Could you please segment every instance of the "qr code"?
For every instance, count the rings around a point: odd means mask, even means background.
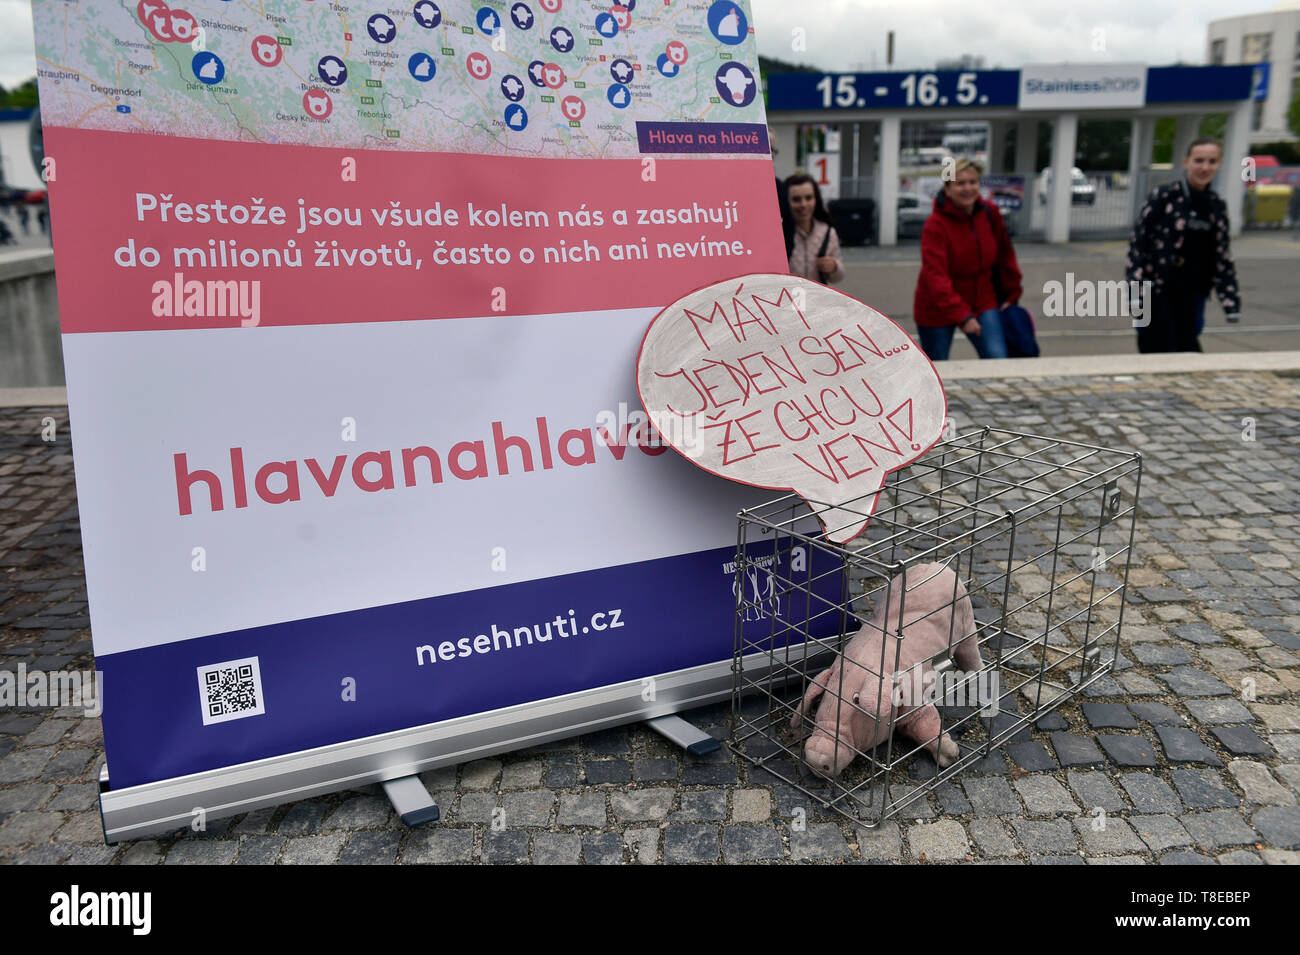
[[[201,666],[197,670],[204,726],[265,713],[258,657],[243,659]]]

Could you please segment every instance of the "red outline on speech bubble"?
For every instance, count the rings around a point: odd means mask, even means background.
[[[808,501],[796,488],[761,485],[715,471],[689,457],[659,430],[640,390],[640,374],[641,358],[647,338],[655,323],[678,301],[705,289],[737,282],[743,284],[752,279],[772,277],[781,279],[800,278],[786,273],[749,273],[698,287],[677,297],[674,301],[660,310],[647,326],[637,353],[635,374],[638,397],[649,422],[663,445],[671,448],[694,467],[734,483],[765,490],[784,491],[797,495],[806,505]],[[943,421],[948,419],[946,389],[937,369],[921,347],[897,322],[873,306],[830,286],[823,286],[828,290],[867,307],[898,328],[915,346],[918,352],[930,365],[939,383],[943,406]],[[866,532],[876,511],[879,498],[889,474],[915,463],[944,438],[942,428],[939,436],[905,463],[894,468],[886,469],[881,487],[873,497],[863,528],[847,540],[835,544],[844,547]],[[818,517],[824,536],[827,527]]]

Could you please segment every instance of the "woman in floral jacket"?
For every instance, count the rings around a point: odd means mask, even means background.
[[[1144,305],[1137,334],[1139,352],[1202,351],[1198,337],[1204,325],[1204,307],[1211,288],[1217,293],[1228,322],[1238,321],[1241,304],[1234,267],[1230,253],[1226,204],[1209,186],[1219,168],[1223,150],[1217,140],[1204,138],[1192,142],[1184,161],[1185,178],[1155,189],[1137,217],[1126,260],[1126,276],[1130,282],[1151,282],[1151,295]]]

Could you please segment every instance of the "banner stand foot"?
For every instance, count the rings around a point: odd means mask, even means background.
[[[645,721],[649,727],[683,748],[693,756],[703,756],[718,750],[722,743],[676,715],[666,715]]]
[[[383,789],[404,824],[412,827],[423,823],[439,820],[440,810],[423,784],[415,774],[382,783]]]

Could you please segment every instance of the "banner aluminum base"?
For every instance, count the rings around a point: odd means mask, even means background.
[[[415,774],[637,721],[649,721],[731,698],[733,690],[732,660],[728,659],[655,677],[655,700],[642,700],[643,680],[636,680],[302,752],[118,790],[112,788],[108,765],[101,773],[100,810],[108,844],[172,833],[189,827],[199,808],[207,822],[327,793],[398,781]],[[754,668],[765,665],[767,655],[755,655]]]

